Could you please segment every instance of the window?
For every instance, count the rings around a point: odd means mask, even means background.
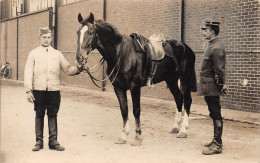
[[[62,0],[62,5],[69,4],[70,3],[74,3],[79,1],[81,0]]]
[[[21,15],[21,14],[33,12],[49,8],[50,7],[54,7],[55,5],[55,0],[0,0],[0,7],[1,11],[0,20],[8,19],[14,17]]]
[[[48,7],[53,7],[55,4],[55,0],[36,0],[38,1],[34,0],[28,0],[30,1],[29,4],[29,12],[32,12],[40,10],[50,8]]]

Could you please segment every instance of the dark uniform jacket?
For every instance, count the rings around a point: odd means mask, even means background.
[[[224,46],[221,42],[218,36],[215,38],[209,41],[209,45],[204,54],[201,70],[200,75],[200,79],[198,95],[203,96],[220,96],[221,84],[224,84],[225,80],[225,66],[226,54]],[[218,85],[215,78],[215,77],[215,75],[218,80]]]

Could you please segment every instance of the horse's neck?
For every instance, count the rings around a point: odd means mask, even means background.
[[[99,45],[98,43],[97,48],[100,53],[104,58],[107,62],[109,64],[116,64],[116,63],[118,59],[119,55],[118,56],[121,47],[118,46],[121,46],[120,43],[116,44],[113,44],[112,41],[108,40],[107,41],[106,43],[103,42],[99,40]]]

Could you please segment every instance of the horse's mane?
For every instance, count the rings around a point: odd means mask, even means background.
[[[108,39],[114,41],[116,42],[114,43],[118,43],[121,42],[123,37],[121,33],[119,32],[117,28],[116,28],[112,25],[106,22],[101,20],[97,20],[96,22],[95,20],[96,25],[96,29],[98,34],[99,34],[100,39],[102,39],[102,38],[106,41]]]

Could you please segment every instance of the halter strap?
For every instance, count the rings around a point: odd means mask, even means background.
[[[99,88],[106,88],[112,85],[114,82],[118,74],[122,63],[121,61],[123,45],[123,41],[122,40],[120,47],[119,53],[118,57],[119,56],[116,64],[108,76],[104,79],[100,80],[95,78],[91,73],[91,72],[88,67],[84,67],[85,72],[88,73],[91,79],[95,86],[97,86]],[[100,86],[96,83],[96,81],[100,82],[104,82],[108,80],[114,72],[117,67],[117,71],[112,81],[110,82],[112,83],[104,87]],[[104,61],[103,57],[100,61],[103,59],[103,61],[101,65],[100,66],[104,63]]]

